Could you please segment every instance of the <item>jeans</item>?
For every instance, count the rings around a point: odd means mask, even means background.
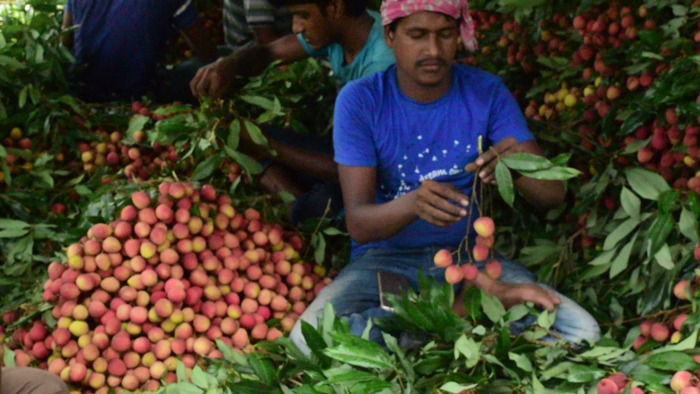
[[[391,317],[391,313],[381,309],[377,278],[377,271],[388,271],[406,276],[414,289],[418,290],[418,272],[422,271],[426,277],[431,277],[441,284],[445,284],[444,269],[435,266],[432,259],[440,247],[430,247],[424,249],[408,250],[371,249],[359,254],[339,274],[335,280],[321,291],[305,311],[295,325],[290,335],[293,342],[306,354],[311,353],[301,332],[301,319],[315,327],[326,303],[330,302],[334,308],[337,316],[347,319],[352,335],[361,336],[371,318]],[[539,283],[544,288],[553,290],[562,301],[557,309],[556,320],[552,328],[561,334],[567,341],[598,340],[600,329],[594,318],[584,309],[572,300],[555,291],[549,286]],[[506,283],[536,283],[536,276],[517,263],[503,259],[499,259],[503,269],[499,281]],[[515,334],[521,332],[537,320],[536,316],[530,315],[511,325],[511,331]],[[381,332],[378,327],[373,326],[370,332],[370,340],[379,343],[383,343]],[[478,269],[483,270],[485,263],[476,263]]]

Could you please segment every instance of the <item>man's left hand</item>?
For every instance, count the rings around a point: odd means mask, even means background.
[[[476,161],[467,165],[464,171],[471,172],[479,171],[478,175],[484,183],[496,184],[495,175],[495,169],[499,159],[515,153],[521,153],[520,146],[515,138],[509,137],[504,139],[490,149],[479,156]]]

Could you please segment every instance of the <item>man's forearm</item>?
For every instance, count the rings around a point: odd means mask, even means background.
[[[274,160],[286,166],[309,175],[315,178],[331,183],[339,183],[337,166],[333,159],[332,155],[308,151],[292,147],[278,142],[271,139],[269,143],[270,148],[276,151],[277,155]]]
[[[231,75],[236,75],[249,78],[259,75],[274,61],[273,57],[269,49],[265,46],[256,45],[252,47],[244,49],[229,56],[224,60],[227,64],[227,69]]]
[[[350,208],[346,206],[347,216],[353,218],[347,221],[349,233],[354,241],[361,244],[380,241],[390,238],[398,233],[413,222],[419,218],[414,208],[417,195],[417,191],[413,191],[395,200],[382,204],[366,204]]]
[[[544,211],[557,208],[563,204],[565,197],[565,191],[563,182],[557,181],[538,180],[522,176],[515,183],[516,187],[526,200],[535,207]]]

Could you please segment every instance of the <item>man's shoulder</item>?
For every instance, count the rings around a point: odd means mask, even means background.
[[[344,86],[341,92],[347,95],[378,96],[385,90],[385,87],[388,82],[388,74],[392,68],[374,73],[368,76],[350,81]]]

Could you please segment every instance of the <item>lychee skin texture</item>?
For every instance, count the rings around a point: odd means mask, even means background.
[[[495,228],[494,220],[489,217],[479,217],[474,223],[474,228],[478,235],[485,237],[489,237],[494,234]]]
[[[443,250],[438,251],[434,257],[434,261],[435,265],[441,268],[446,268],[452,265],[453,261],[451,253],[447,250],[445,249],[441,249]]]
[[[618,388],[614,381],[610,379],[603,379],[598,383],[597,388],[597,394],[618,394],[619,389]]]

